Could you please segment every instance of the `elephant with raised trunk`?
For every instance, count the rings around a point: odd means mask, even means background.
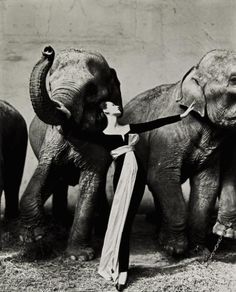
[[[26,153],[27,143],[27,139],[28,137],[26,124],[24,119],[18,111],[11,105],[5,101],[0,100],[0,196],[4,190],[5,198],[5,218],[6,222],[10,223],[15,221],[19,215],[19,191],[23,173]]]
[[[30,97],[36,116],[30,126],[30,139],[31,145],[38,159],[38,165],[23,195],[20,203],[22,220],[33,242],[42,241],[49,236],[46,232],[43,208],[45,202],[52,193],[53,195],[53,207],[54,215],[58,218],[65,216],[67,208],[67,195],[68,185],[73,185],[79,184],[79,192],[75,210],[74,219],[70,233],[67,249],[67,254],[86,259],[93,259],[94,251],[89,243],[95,210],[95,206],[99,205],[99,194],[104,195],[106,174],[111,161],[109,154],[101,146],[84,141],[80,136],[80,131],[86,131],[92,134],[104,126],[101,114],[100,103],[105,100],[110,100],[122,107],[120,84],[114,69],[110,68],[103,56],[95,52],[74,49],[64,50],[55,55],[54,50],[50,47],[46,47],[43,52],[42,57],[33,69],[30,80]],[[48,91],[46,85],[46,77],[49,71],[48,84]]]
[[[203,250],[209,225],[209,217],[220,192],[220,153],[226,139],[232,130],[236,130],[236,53],[225,50],[213,50],[205,55],[198,64],[189,70],[182,80],[174,84],[158,86],[139,95],[129,102],[124,109],[123,122],[128,123],[138,123],[155,119],[162,116],[167,116],[183,112],[182,107],[188,106],[195,100],[194,110],[190,116],[178,123],[145,133],[141,134],[141,139],[137,146],[137,154],[147,172],[147,184],[154,197],[156,203],[161,209],[162,225],[158,240],[170,254],[182,254],[188,247]],[[189,178],[191,188],[189,206],[184,202],[181,185]]]

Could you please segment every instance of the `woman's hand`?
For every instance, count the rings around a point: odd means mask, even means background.
[[[180,115],[181,119],[185,118],[194,108],[195,101],[193,101],[190,106],[189,106],[185,112]]]

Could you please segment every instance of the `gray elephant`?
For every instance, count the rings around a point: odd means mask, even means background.
[[[15,108],[5,101],[0,100],[0,195],[4,190],[5,198],[5,220],[10,223],[16,219],[19,215],[19,190],[22,178],[25,160],[27,144],[27,139],[28,137],[26,124],[24,119],[21,115]]]
[[[203,250],[209,225],[209,217],[214,206],[220,190],[220,154],[221,148],[230,131],[236,128],[236,53],[225,50],[213,50],[205,55],[198,64],[189,70],[182,80],[174,84],[158,86],[139,95],[130,101],[125,107],[123,119],[124,123],[138,123],[152,120],[163,116],[167,116],[183,112],[182,107],[188,106],[195,100],[195,110],[191,115],[181,122],[142,134],[140,141],[137,146],[137,155],[142,162],[147,174],[146,182],[154,197],[155,202],[160,206],[162,221],[162,225],[159,237],[160,242],[170,254],[182,254],[187,248]],[[181,186],[187,179],[190,179],[191,190],[189,206],[184,202]]]
[[[104,195],[105,191],[105,185],[106,173],[111,161],[109,154],[102,146],[86,142],[80,135],[81,130],[87,132],[91,135],[104,126],[101,114],[100,103],[105,100],[110,100],[122,107],[120,84],[114,69],[110,68],[105,59],[99,53],[82,50],[71,49],[62,51],[55,55],[54,50],[50,47],[46,47],[41,58],[32,71],[30,82],[30,94],[32,105],[37,115],[31,123],[29,136],[32,147],[39,161],[36,169],[21,199],[20,203],[22,220],[32,240],[43,243],[48,237],[43,206],[48,197],[53,193],[53,208],[55,216],[59,218],[65,216],[67,209],[67,193],[68,185],[73,185],[79,184],[79,193],[75,211],[74,219],[70,233],[67,249],[67,254],[87,260],[93,258],[95,252],[89,243],[95,210],[100,201],[99,194]],[[46,76],[49,71],[49,87],[50,97],[46,86]]]

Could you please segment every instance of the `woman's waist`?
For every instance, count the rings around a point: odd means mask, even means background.
[[[122,146],[112,150],[110,153],[113,158],[114,159],[115,159],[121,155],[124,155],[131,152],[134,152],[134,146],[132,145],[125,145],[123,146]]]

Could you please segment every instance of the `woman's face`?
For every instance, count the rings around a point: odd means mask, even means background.
[[[120,116],[121,115],[121,111],[119,106],[114,104],[113,102],[107,101],[109,102],[105,102],[105,109],[103,109],[103,112],[106,114],[117,116]]]

